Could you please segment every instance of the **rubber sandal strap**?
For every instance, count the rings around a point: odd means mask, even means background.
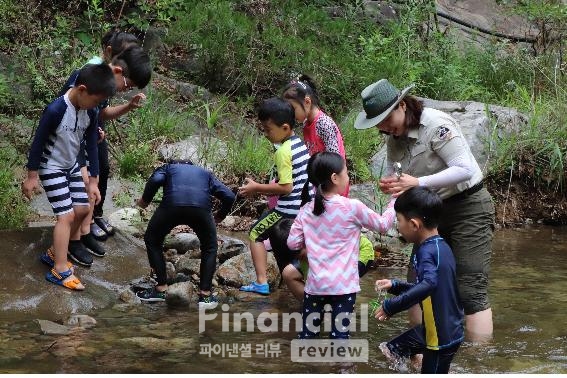
[[[51,258],[51,262],[49,262],[49,266],[50,264],[52,268],[55,263],[55,257],[53,249],[53,247],[49,247],[46,253],[49,258],[50,260]],[[73,271],[74,273],[74,267],[72,263],[68,261],[67,262],[67,268]],[[45,263],[48,263],[46,260]]]
[[[75,278],[64,282],[64,280],[70,277],[73,273],[71,269],[63,272],[57,272],[54,267],[47,275],[46,279],[53,283],[57,284],[64,287],[74,290],[83,290],[82,284],[78,278]]]

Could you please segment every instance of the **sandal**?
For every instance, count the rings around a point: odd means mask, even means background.
[[[47,252],[41,254],[40,257],[40,261],[47,265],[51,268],[53,268],[55,264],[54,258],[55,258],[54,254],[53,247],[49,247],[47,251]],[[67,262],[67,268],[74,272],[74,265],[68,261]]]
[[[78,278],[75,277],[73,280],[64,281],[74,273],[70,269],[66,271],[62,272],[58,272],[52,267],[51,271],[46,274],[46,280],[61,286],[68,288],[72,290],[84,290],[84,287]]]

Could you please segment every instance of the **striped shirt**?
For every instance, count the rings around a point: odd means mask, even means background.
[[[288,184],[292,184],[293,188],[291,193],[279,196],[275,210],[283,214],[294,216],[299,212],[301,201],[301,193],[304,185],[307,181],[307,165],[309,158],[309,154],[305,145],[301,139],[295,135],[293,135],[283,143],[276,151],[274,155],[278,177],[277,181],[279,185]]]
[[[27,168],[32,171],[37,171],[40,167],[55,170],[71,170],[77,161],[81,143],[84,139],[86,143],[86,150],[90,159],[90,176],[98,176],[99,171],[97,142],[98,136],[96,117],[97,113],[93,110],[76,109],[70,101],[67,93],[55,100],[45,108],[36,131],[29,153]]]

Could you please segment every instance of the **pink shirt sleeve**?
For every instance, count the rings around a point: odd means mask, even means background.
[[[368,207],[358,200],[352,200],[353,206],[354,218],[359,222],[361,226],[373,230],[378,231],[381,233],[385,233],[393,226],[395,218],[395,212],[394,207],[395,199],[392,199],[388,204],[383,214],[381,215],[368,208]]]

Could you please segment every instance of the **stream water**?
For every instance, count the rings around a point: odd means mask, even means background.
[[[278,314],[300,312],[300,306],[284,288],[268,297],[255,297],[207,312],[208,316],[217,313],[216,319],[205,321],[205,331],[199,334],[199,315],[196,306],[184,309],[172,309],[164,305],[128,305],[119,303],[90,313],[98,322],[94,328],[74,331],[66,336],[42,335],[35,320],[18,318],[17,313],[0,319],[0,373],[305,373],[394,373],[377,348],[378,344],[400,333],[407,325],[405,315],[398,315],[386,323],[377,323],[369,316],[367,331],[355,331],[352,338],[368,340],[369,361],[346,364],[291,362],[291,342],[295,337],[295,331],[284,332],[278,322],[279,331],[262,332],[256,323],[253,332],[235,331],[237,322],[245,329],[246,321],[236,322],[234,313],[249,312],[254,320],[263,312]],[[484,345],[463,344],[451,366],[454,373],[567,373],[567,330],[564,312],[567,301],[567,292],[563,281],[567,274],[567,228],[533,227],[497,231],[494,244],[491,292],[495,326],[495,337],[491,343]],[[380,277],[405,277],[402,269],[381,268],[369,272],[362,280],[362,291],[357,298],[357,305],[364,304],[375,298],[373,282]],[[223,333],[223,326],[231,331]]]

